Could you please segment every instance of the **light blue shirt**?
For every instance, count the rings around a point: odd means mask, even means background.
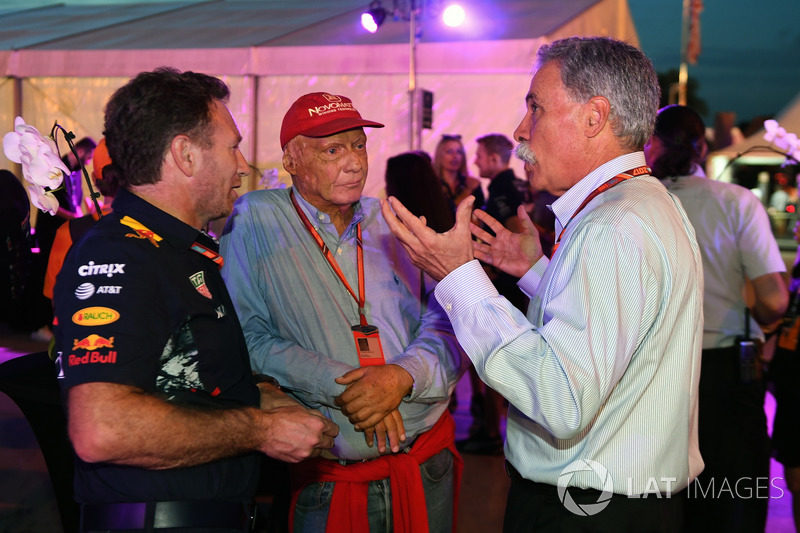
[[[332,400],[345,389],[333,380],[359,366],[351,326],[360,324],[357,303],[341,282],[300,219],[289,198],[289,189],[253,191],[238,199],[221,240],[221,252],[225,260],[222,272],[239,316],[255,371],[273,376],[307,406],[319,409],[341,427],[332,452],[339,458],[353,460],[377,457],[377,447],[367,448],[363,432],[357,432]],[[413,391],[399,405],[409,442],[433,426],[447,407],[451,393],[461,372],[462,356],[449,321],[432,296],[433,280],[423,277],[386,225],[377,199],[364,197],[356,204],[353,220],[340,237],[329,216],[306,202],[295,190],[295,198],[334,256],[352,289],[358,294],[356,250],[356,223],[361,223],[364,252],[366,315],[369,324],[377,326],[386,362],[404,367],[414,379]]]
[[[697,443],[697,398],[703,325],[702,305],[703,283],[701,258],[692,227],[679,203],[652,176],[640,176],[621,183],[596,197],[569,223],[552,261],[543,256],[518,283],[531,299],[526,317],[498,294],[476,261],[465,264],[443,279],[436,288],[436,296],[451,318],[457,336],[483,380],[510,401],[505,454],[526,479],[556,485],[565,468],[576,460],[591,460],[601,464],[611,476],[614,492],[622,494],[679,491],[703,469]],[[614,159],[592,172],[551,205],[558,219],[556,236],[588,194],[614,175],[645,164],[643,153],[637,152]],[[569,486],[604,490],[604,480],[592,471],[578,471],[568,481]]]

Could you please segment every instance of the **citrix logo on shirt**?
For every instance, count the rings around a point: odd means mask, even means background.
[[[78,269],[78,274],[82,277],[101,275],[105,275],[110,278],[117,274],[124,274],[124,270],[125,264],[120,264],[116,263],[110,264],[95,264],[94,261],[89,261],[88,264],[80,266]]]

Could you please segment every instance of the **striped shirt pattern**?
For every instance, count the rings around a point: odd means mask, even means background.
[[[518,283],[531,299],[526,317],[498,294],[476,260],[461,266],[440,282],[435,295],[451,319],[458,339],[473,362],[482,380],[510,400],[505,455],[526,479],[556,485],[565,467],[578,460],[594,460],[607,469],[612,478],[614,493],[674,492],[686,486],[703,468],[697,445],[697,393],[703,325],[702,303],[703,285],[701,258],[692,227],[678,201],[652,176],[640,176],[622,183],[596,197],[567,226],[561,246],[551,261],[543,256]],[[614,159],[592,172],[553,203],[557,235],[585,198],[601,184],[620,172],[645,164],[643,152],[636,152]],[[575,472],[568,485],[603,490],[605,481],[592,471]]]

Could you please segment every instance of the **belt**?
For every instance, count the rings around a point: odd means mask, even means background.
[[[161,502],[86,504],[81,505],[81,517],[82,531],[87,532],[98,530],[103,530],[187,528],[212,527],[238,529],[248,532],[255,519],[255,505],[246,502],[196,501],[167,501]]]
[[[506,472],[510,479],[525,485],[528,489],[532,489],[541,493],[551,493],[557,490],[557,486],[545,483],[536,482],[523,477],[515,467],[505,458],[504,464]],[[656,493],[654,492],[650,493],[655,497],[662,498],[669,498],[680,492],[679,490],[677,493],[663,492]],[[601,491],[593,488],[579,489],[575,487],[570,487],[570,489],[601,494]],[[616,493],[612,493],[611,497],[619,498],[624,497]]]
[[[525,479],[511,463],[506,458],[504,461],[504,466],[506,473],[510,479],[514,481],[523,482],[530,482],[530,480]]]
[[[383,457],[385,455],[394,455],[395,453],[381,455],[374,457],[362,459],[346,459],[340,458],[332,454],[328,451],[324,451],[320,456],[322,458],[338,462],[340,465],[345,466],[367,462]],[[403,446],[397,453],[410,453],[411,450],[416,440],[416,436],[415,438],[403,444]]]
[[[505,470],[508,476],[511,480],[525,485],[529,490],[532,489],[541,493],[555,493],[557,487],[551,484],[536,482],[523,477],[515,467],[505,458],[504,464]]]

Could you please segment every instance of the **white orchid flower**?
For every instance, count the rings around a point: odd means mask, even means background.
[[[58,207],[58,203],[53,194],[43,188],[47,187],[51,191],[57,189],[62,183],[65,175],[70,171],[57,155],[57,148],[54,140],[44,136],[34,127],[25,123],[21,116],[15,118],[15,129],[3,137],[3,147],[5,155],[9,160],[22,165],[23,176],[32,186],[28,188],[31,193],[31,201],[39,208],[54,215]]]
[[[775,138],[785,134],[785,130],[779,126],[779,123],[773,119],[769,119],[764,122],[764,126],[766,131],[763,137],[767,142],[773,142]],[[783,131],[781,134],[781,129]]]
[[[46,143],[30,144],[21,146],[20,162],[23,168],[23,175],[26,180],[31,183],[43,187],[47,187],[53,190],[59,187],[63,181],[64,172],[70,174],[69,170],[56,154],[55,154]]]
[[[796,134],[792,133],[787,133],[784,138],[786,146],[786,150],[789,154],[795,151],[800,147],[798,144],[798,138]]]
[[[788,133],[774,118],[764,121],[765,133],[763,137],[766,141],[771,142],[777,147],[797,162],[800,162],[800,140],[795,133]]]
[[[32,203],[38,208],[43,211],[50,213],[51,215],[55,215],[59,207],[59,202],[51,192],[32,184],[28,189]]]

